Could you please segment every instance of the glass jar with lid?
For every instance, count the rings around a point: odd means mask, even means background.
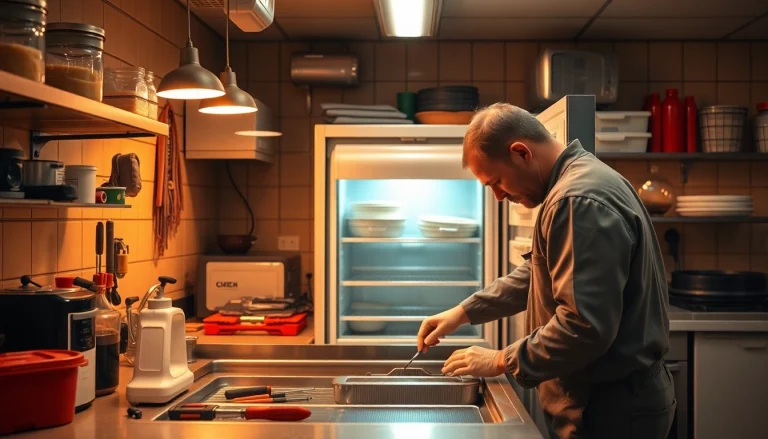
[[[0,69],[34,81],[44,82],[45,67],[44,54],[45,48],[46,0],[0,0]]]
[[[110,105],[144,116],[148,116],[149,106],[147,85],[145,81],[145,70],[141,67],[124,67],[126,68],[107,69],[105,73],[104,96],[104,102]]]
[[[152,71],[147,70],[145,74],[145,81],[147,85],[148,91],[148,95],[149,107],[148,116],[154,120],[158,120],[158,98],[156,88],[154,84],[154,75]]]
[[[46,53],[45,82],[54,87],[98,101],[102,101],[103,79],[103,47],[105,39],[105,31],[95,26],[79,23],[61,23],[50,23],[46,30]]]

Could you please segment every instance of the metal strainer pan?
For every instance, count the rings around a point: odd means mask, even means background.
[[[472,377],[453,377],[438,375],[432,375],[422,369],[407,369],[404,375],[397,375],[396,369],[386,375],[350,376],[338,377],[333,380],[334,394],[334,399],[337,404],[376,405],[475,405],[480,391],[480,380]],[[424,373],[420,375],[410,375],[418,370]]]

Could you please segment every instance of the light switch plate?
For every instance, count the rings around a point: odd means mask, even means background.
[[[278,249],[282,251],[298,251],[300,247],[299,236],[278,236]]]

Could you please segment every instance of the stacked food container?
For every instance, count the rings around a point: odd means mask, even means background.
[[[595,115],[595,148],[596,154],[605,153],[641,153],[647,150],[648,141],[651,137],[649,130],[649,120],[651,113],[647,111],[597,111]]]

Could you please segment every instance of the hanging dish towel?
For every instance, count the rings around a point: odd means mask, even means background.
[[[153,259],[155,263],[164,255],[164,251],[168,249],[169,238],[176,235],[180,223],[183,206],[182,184],[180,171],[181,161],[181,147],[178,137],[174,113],[170,104],[166,104],[161,113],[158,120],[169,124],[169,136],[158,136],[156,143],[155,192],[153,207],[153,221],[154,243]]]

